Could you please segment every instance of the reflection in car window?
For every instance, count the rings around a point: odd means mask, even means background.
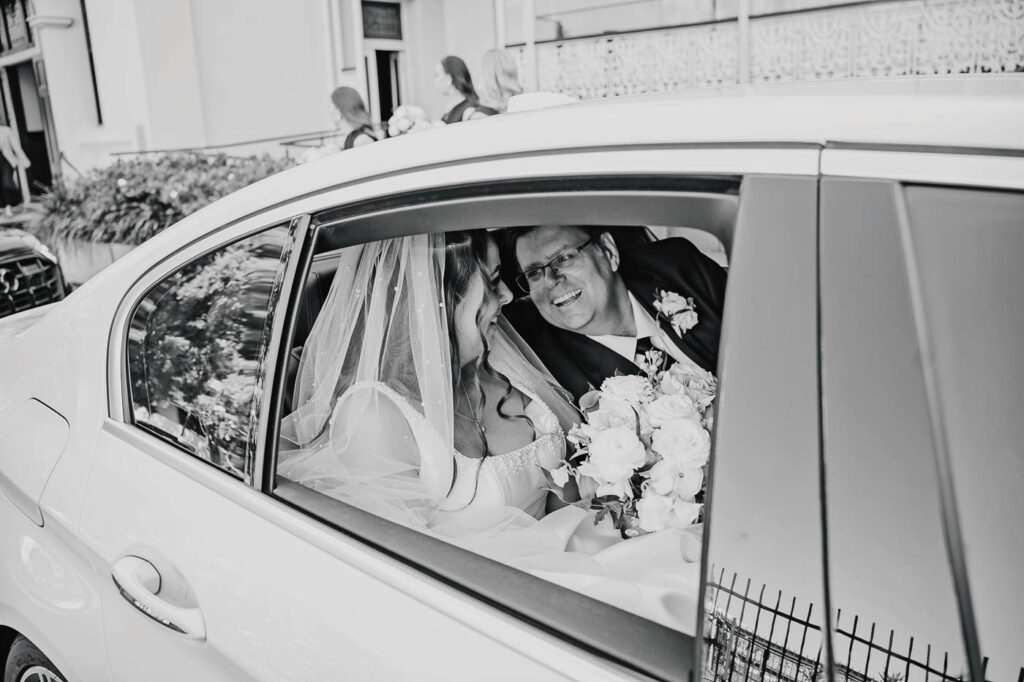
[[[1024,401],[1024,365],[1019,357],[1024,344],[1024,309],[1017,296],[1024,288],[1024,193],[938,187],[909,186],[905,193],[922,294],[923,311],[930,337],[937,392],[955,492],[973,608],[986,680],[1019,680],[1024,674],[1024,617],[1024,593],[1019,584],[1024,558],[1024,497],[1020,494],[1024,481],[1024,420],[1019,419]]]
[[[945,538],[930,413],[897,210],[898,189],[888,182],[828,180],[822,186],[821,269],[823,424],[831,603],[834,612],[834,648],[838,669],[863,674],[869,679],[938,680],[961,679],[967,672],[960,616]]]
[[[705,680],[821,680],[829,656],[824,638],[826,613],[823,569],[818,425],[816,260],[815,243],[817,184],[813,178],[754,178],[745,185],[744,201],[751,209],[740,215],[730,258],[729,302],[721,345],[722,400],[716,419],[716,438],[710,499],[703,626]]]
[[[279,226],[220,249],[180,269],[154,287],[139,304],[131,319],[128,342],[128,362],[133,422],[166,437],[195,456],[243,479],[248,477],[252,454],[250,445],[259,404],[261,367],[269,339],[272,307],[283,272],[289,241],[289,227]]]

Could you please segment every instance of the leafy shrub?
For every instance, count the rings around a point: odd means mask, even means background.
[[[93,169],[80,178],[56,181],[48,194],[41,199],[43,214],[36,229],[40,237],[52,241],[77,239],[98,242],[116,242],[137,245],[174,223],[221,197],[293,165],[294,161],[267,156],[233,157],[223,154],[174,153],[162,155],[149,155],[116,162],[108,167]]]

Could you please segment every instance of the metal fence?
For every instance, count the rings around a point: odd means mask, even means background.
[[[826,658],[821,617],[813,603],[802,606],[795,597],[786,599],[780,591],[771,592],[763,585],[756,588],[750,579],[743,581],[734,573],[727,579],[725,569],[712,568],[712,579],[708,581],[704,617],[704,661],[702,678],[703,682],[815,682],[825,679]],[[948,653],[890,629],[886,631],[856,615],[837,610],[832,624],[835,680],[845,682],[961,682],[969,677]],[[1024,668],[1020,669],[1018,682],[1024,682]],[[987,657],[983,662],[983,672],[988,664]]]

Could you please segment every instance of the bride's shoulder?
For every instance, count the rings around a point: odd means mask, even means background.
[[[423,419],[400,394],[381,382],[363,382],[351,386],[338,400],[332,416],[330,430],[333,437],[344,434],[345,438],[350,442],[388,446],[400,450],[404,444],[415,447],[418,420]]]

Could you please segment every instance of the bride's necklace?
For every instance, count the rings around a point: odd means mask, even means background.
[[[467,403],[472,414],[470,415],[466,415],[456,409],[455,414],[471,422],[478,428],[481,433],[486,433],[486,428],[476,414],[476,410],[468,391],[463,383],[461,387]]]

